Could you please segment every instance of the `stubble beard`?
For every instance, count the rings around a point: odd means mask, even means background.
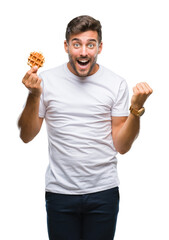
[[[70,53],[68,53],[69,58],[69,62],[74,71],[76,72],[77,76],[81,77],[85,77],[90,76],[90,74],[92,71],[97,61],[97,54],[94,58],[94,60],[88,72],[86,73],[79,73],[77,69]],[[90,59],[89,59],[90,61],[92,60]],[[84,58],[85,60],[85,57]]]

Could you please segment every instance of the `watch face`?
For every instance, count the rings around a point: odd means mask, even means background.
[[[130,109],[129,109],[131,113],[138,117],[142,116],[144,114],[145,110],[145,108],[143,107],[139,110],[137,110],[133,108],[132,107],[131,105]]]
[[[142,108],[138,111],[139,116],[142,116],[144,114],[145,110],[146,109]]]

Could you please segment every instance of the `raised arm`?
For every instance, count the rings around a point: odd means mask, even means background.
[[[137,116],[137,114],[133,112],[127,117],[112,117],[112,134],[114,145],[116,149],[119,153],[123,154],[129,151],[134,141],[137,137],[139,133],[140,127],[140,116]],[[133,95],[131,101],[131,106],[136,112],[142,108],[144,104],[147,99],[152,93],[153,92],[149,85],[146,83],[138,83],[133,89]]]
[[[25,107],[18,121],[18,126],[20,130],[20,136],[23,141],[23,142],[27,143],[33,139],[38,133],[40,130],[43,120],[42,118],[39,118],[39,110],[40,98],[42,91],[41,83],[41,79],[38,77],[37,72],[38,68],[37,67],[33,67],[27,72],[22,81],[23,84],[28,88],[29,92]]]

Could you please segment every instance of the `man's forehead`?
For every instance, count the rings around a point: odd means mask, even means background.
[[[76,34],[72,34],[70,37],[70,41],[93,41],[97,42],[98,40],[98,35],[97,31],[93,31],[89,30],[91,31],[87,31]]]
[[[89,42],[97,42],[97,39],[87,38],[86,40]],[[74,37],[76,38],[72,38],[71,40],[72,42],[75,41],[82,41],[82,39],[78,38]]]

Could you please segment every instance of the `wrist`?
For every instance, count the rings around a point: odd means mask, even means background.
[[[130,109],[130,113],[137,117],[141,117],[144,113],[145,112],[145,108],[144,107],[140,107],[137,105],[138,106],[134,105],[135,106],[131,105],[129,111]]]
[[[131,107],[137,110],[141,109],[142,107],[143,109],[143,104],[139,104],[133,103],[131,101]]]
[[[36,94],[29,92],[28,97],[29,100],[30,98],[30,101],[36,103],[34,102],[39,102],[40,101],[40,97],[41,95],[40,94]]]
[[[29,91],[29,96],[33,98],[40,98],[41,94],[41,92],[35,92]]]

